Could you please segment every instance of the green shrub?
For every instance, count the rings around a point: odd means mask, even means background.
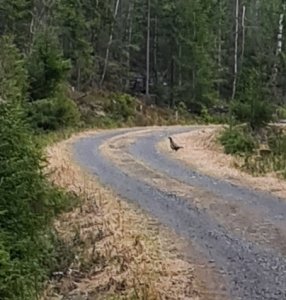
[[[207,107],[203,106],[201,113],[201,117],[203,122],[209,124],[209,123],[213,123],[213,117],[210,115],[208,110]]]
[[[268,144],[271,151],[274,155],[284,155],[286,159],[286,135],[281,132],[277,131],[273,131],[269,134],[268,139]]]
[[[121,120],[125,122],[130,118],[134,116],[135,115],[136,103],[136,99],[131,96],[127,94],[111,94],[110,98],[106,107],[106,110],[115,118],[119,120]]]
[[[251,127],[253,129],[257,129],[264,126],[273,119],[272,115],[273,113],[273,109],[269,103],[265,101],[256,99],[257,100],[253,99],[251,102],[247,102],[235,101],[232,104],[232,111],[238,121],[244,122],[248,123]]]
[[[271,172],[271,173],[275,172],[281,177],[286,178],[286,136],[281,129],[277,128],[268,128],[268,129],[264,138],[268,143],[269,149],[266,153],[260,152],[249,155],[245,157],[244,164],[242,168],[247,171],[254,175],[259,175]]]
[[[278,109],[276,111],[277,117],[278,119],[282,119],[285,120],[286,118],[286,108],[285,106],[283,107],[278,107]]]
[[[46,131],[53,131],[66,128],[73,126],[75,127],[79,125],[80,119],[80,114],[75,103],[71,100],[67,98],[55,97],[57,98],[47,99],[41,100],[30,103],[29,108],[29,113],[32,125],[36,129],[40,129]]]
[[[0,299],[7,300],[31,300],[38,299],[43,282],[54,268],[59,265],[60,258],[66,255],[66,250],[60,248],[51,233],[53,217],[63,209],[68,207],[71,198],[67,195],[51,186],[43,173],[44,160],[41,150],[35,142],[29,127],[25,120],[26,116],[22,107],[25,99],[26,83],[26,74],[23,62],[11,39],[6,37],[0,37],[0,44]]]
[[[246,122],[251,128],[256,130],[264,126],[273,119],[274,108],[270,100],[266,100],[266,94],[264,90],[263,83],[260,73],[254,69],[250,69],[252,70],[247,70],[242,78],[240,86],[240,92],[237,100],[232,103],[231,108],[233,115],[238,121],[242,122]]]
[[[29,92],[31,100],[45,99],[54,97],[57,91],[58,87],[66,77],[70,66],[70,62],[64,59],[59,46],[57,39],[53,33],[53,32],[48,29],[36,35],[35,42],[32,51],[27,60],[27,66],[29,78]]]
[[[5,100],[13,101],[15,100],[22,101],[24,97],[27,85],[26,78],[27,80],[26,72],[24,68],[24,63],[17,49],[13,44],[12,38],[5,36],[0,37],[0,101]]]
[[[224,149],[225,153],[230,154],[239,154],[237,155],[243,154],[252,153],[255,148],[256,143],[254,139],[250,134],[245,131],[241,129],[234,128],[230,128],[223,131],[219,138],[220,143],[224,146]]]
[[[189,116],[189,112],[188,112],[186,104],[182,101],[180,101],[177,106],[177,110],[179,115],[182,116]]]
[[[44,162],[41,152],[35,143],[24,121],[24,116],[20,104],[9,103],[0,105],[0,176],[1,180],[0,191],[0,299],[35,299],[47,272],[47,267],[51,258],[49,254],[53,244],[49,239],[48,228],[53,217],[66,206],[66,202],[69,198],[49,185],[42,171]]]

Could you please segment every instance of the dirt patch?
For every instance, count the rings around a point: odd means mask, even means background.
[[[158,145],[159,151],[169,155],[174,159],[177,159],[186,163],[195,169],[205,174],[228,181],[238,185],[245,186],[258,190],[270,192],[279,197],[286,198],[286,181],[281,179],[277,178],[275,174],[268,174],[264,176],[255,177],[236,168],[241,165],[241,161],[238,159],[224,153],[222,147],[220,147],[216,141],[218,135],[222,127],[217,127],[215,128],[207,128],[180,134],[174,135],[174,139],[179,145],[183,145],[185,147],[177,152],[172,152],[169,147],[169,143],[167,140],[161,141]]]
[[[193,274],[193,266],[179,257],[180,242],[175,244],[175,237],[168,233],[151,219],[114,195],[111,191],[103,187],[93,178],[73,162],[70,147],[75,138],[59,143],[47,149],[49,168],[51,172],[51,179],[55,184],[68,190],[81,197],[82,204],[71,212],[62,215],[55,223],[55,227],[59,235],[67,244],[71,245],[76,253],[75,259],[68,271],[61,279],[51,281],[46,290],[43,299],[115,299],[146,299],[200,299],[199,294]],[[83,137],[91,133],[79,135]]]

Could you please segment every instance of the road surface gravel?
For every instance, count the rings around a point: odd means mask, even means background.
[[[198,129],[194,127],[163,127],[152,130],[148,127],[144,135],[144,129],[132,129],[107,131],[76,140],[74,147],[75,160],[90,172],[99,178],[102,184],[109,186],[123,198],[136,204],[145,211],[194,245],[199,256],[191,258],[210,262],[209,267],[213,266],[226,285],[211,291],[214,295],[213,299],[224,299],[226,293],[229,299],[245,299],[250,300],[277,299],[286,300],[286,201],[265,193],[254,191],[249,188],[239,187],[227,182],[210,177],[193,171],[181,162],[172,160],[167,156],[157,151],[156,146],[159,141],[171,134],[179,133]],[[114,147],[111,140],[116,137],[124,139],[128,135],[133,136],[134,142],[126,143],[122,150],[130,155],[139,163],[144,164],[147,168],[176,180],[183,186],[188,186],[200,189],[219,201],[223,201],[224,205],[216,206],[212,209],[219,209],[214,213],[220,213],[221,218],[228,218],[229,211],[224,211],[224,207],[231,204],[238,210],[235,226],[226,226],[224,222],[219,221],[209,207],[197,206],[197,201],[208,201],[208,199],[193,199],[196,195],[191,193],[185,197],[174,194],[153,185],[147,183],[144,177],[144,167],[142,167],[142,176],[132,176],[132,172],[127,172],[128,164],[124,169],[120,167],[104,153],[102,145],[110,142],[110,147]],[[244,236],[237,220],[240,206],[242,212],[246,209],[253,213],[253,221],[250,217],[243,221],[243,228],[256,228],[257,232],[249,232]],[[259,239],[251,239],[251,234],[256,235],[258,231]],[[146,176],[151,173],[146,171]],[[141,133],[136,137],[137,132]]]

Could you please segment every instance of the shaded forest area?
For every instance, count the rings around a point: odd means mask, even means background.
[[[27,80],[26,98],[33,108],[31,110],[43,111],[44,115],[55,106],[63,106],[64,99],[57,102],[55,98],[65,98],[59,94],[63,84],[69,84],[73,91],[84,92],[101,89],[118,92],[146,95],[151,97],[151,102],[161,106],[183,108],[192,113],[202,113],[203,109],[208,109],[212,114],[215,106],[219,112],[225,112],[231,100],[235,102],[234,111],[244,111],[235,114],[236,118],[243,119],[252,106],[264,110],[283,105],[285,101],[285,47],[284,22],[285,6],[282,0],[267,1],[263,0],[246,1],[206,0],[180,1],[164,0],[149,1],[129,0],[103,1],[54,0],[18,0],[6,1],[2,0],[0,10],[1,21],[0,34],[14,37],[12,42],[16,45],[25,61]],[[47,103],[53,97],[55,101]]]
[[[57,214],[73,205],[75,199],[47,182],[43,167],[45,162],[38,140],[39,133],[56,131],[70,127],[139,125],[187,123],[193,120],[207,122],[229,122],[231,126],[220,138],[228,153],[246,155],[248,167],[258,173],[286,168],[285,135],[269,133],[270,154],[265,159],[266,165],[253,159],[253,153],[260,143],[261,133],[256,133],[269,122],[276,119],[286,119],[285,103],[286,99],[285,15],[286,5],[283,0],[151,0],[0,0],[0,299],[37,299],[42,289],[42,283],[63,263],[60,257],[70,258],[68,252],[53,230],[52,222]],[[247,128],[239,129],[234,125],[241,122],[247,124]]]

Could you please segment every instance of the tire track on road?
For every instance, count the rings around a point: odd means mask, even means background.
[[[274,250],[281,255],[286,255],[286,222],[273,222],[265,217],[263,211],[257,210],[240,202],[230,204],[227,200],[217,196],[213,193],[186,184],[163,173],[158,172],[148,167],[142,162],[133,157],[128,151],[130,145],[135,143],[138,134],[135,133],[110,139],[100,147],[102,153],[127,175],[138,178],[157,189],[167,194],[175,195],[191,203],[199,210],[207,211],[210,216],[215,218],[216,222],[227,229],[227,230],[243,239],[260,245],[263,247]]]

